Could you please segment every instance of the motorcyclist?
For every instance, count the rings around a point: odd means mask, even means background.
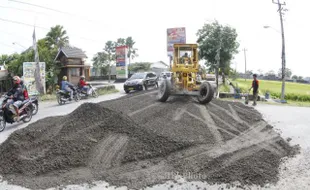
[[[20,85],[21,80],[18,76],[14,76],[13,79],[13,88],[9,91],[7,95],[10,96],[11,100],[10,100],[8,105],[10,110],[11,110],[14,115],[15,115],[14,118],[15,121],[19,121],[19,108],[22,104],[24,100],[24,96],[23,91],[21,84]]]
[[[81,76],[80,79],[78,86],[82,91],[86,92],[87,95],[88,93],[88,91],[89,89],[87,85],[89,84],[85,81],[85,76]]]
[[[29,98],[29,96],[28,91],[26,85],[25,85],[23,80],[22,79],[20,83],[22,87],[25,100],[28,100]]]
[[[74,86],[73,84],[67,81],[67,76],[63,76],[63,79],[61,83],[61,90],[66,91],[64,92],[69,92],[70,94],[70,102],[73,98],[73,90],[71,88],[75,87]]]

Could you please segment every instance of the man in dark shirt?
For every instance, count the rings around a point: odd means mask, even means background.
[[[257,104],[256,102],[258,97],[259,81],[257,80],[257,76],[255,73],[253,76],[252,87],[248,90],[250,91],[253,87],[253,106],[256,106]]]

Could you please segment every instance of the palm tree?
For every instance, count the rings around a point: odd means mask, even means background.
[[[55,47],[61,48],[69,44],[69,36],[68,38],[66,30],[63,29],[63,26],[57,25],[55,27],[51,27],[51,30],[47,33],[46,37],[47,45],[51,48]]]
[[[96,70],[99,69],[100,69],[100,73],[101,73],[107,69],[106,67],[109,63],[108,62],[108,54],[104,52],[99,52],[93,57],[92,62],[93,60],[93,65]]]
[[[116,43],[111,41],[107,41],[109,42],[106,42],[105,46],[104,51],[107,55],[108,64],[109,74],[109,82],[110,84],[111,74],[111,62],[115,60],[116,58],[115,51],[116,53]]]
[[[127,37],[126,40],[126,45],[128,48],[128,52],[127,57],[129,58],[129,62],[128,64],[130,67],[131,59],[133,59],[138,56],[137,51],[139,49],[135,48],[134,49],[134,45],[136,42],[131,38],[133,37]],[[129,73],[130,75],[130,70]]]
[[[116,43],[116,47],[121,46],[125,46],[126,44],[126,40],[124,38],[120,38],[118,39],[117,39]]]

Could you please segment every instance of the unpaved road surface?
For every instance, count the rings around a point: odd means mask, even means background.
[[[263,186],[268,183],[276,183],[278,179],[279,167],[282,158],[295,155],[298,151],[298,147],[292,147],[274,131],[272,126],[265,122],[256,110],[238,103],[213,100],[208,106],[199,105],[196,100],[190,97],[170,98],[168,102],[162,103],[155,101],[156,92],[151,92],[135,94],[97,104],[84,104],[68,115],[47,118],[32,124],[28,127],[13,133],[0,147],[0,173],[11,183],[35,189],[53,187],[59,185],[89,182],[103,180],[115,186],[127,186],[131,188],[140,188],[161,183],[174,178],[178,173],[191,180],[198,180],[210,183],[232,183],[237,181],[243,185],[259,185]]]

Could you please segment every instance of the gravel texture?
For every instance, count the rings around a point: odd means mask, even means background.
[[[268,183],[276,183],[278,180],[279,164],[284,157],[291,157],[298,153],[299,148],[291,146],[274,131],[272,127],[265,122],[256,110],[240,103],[214,100],[207,105],[200,105],[193,97],[170,97],[166,103],[156,102],[156,91],[148,91],[142,93],[130,94],[121,98],[96,104],[90,103],[85,103],[68,115],[45,118],[13,133],[0,147],[0,172],[9,183],[20,185],[34,189],[40,189],[70,184],[89,183],[99,180],[107,181],[112,185],[121,186],[125,185],[133,189],[154,185],[172,179],[177,175],[182,175],[189,180],[195,180],[206,181],[210,183],[228,183],[239,182],[244,185],[254,184],[263,186]]]

